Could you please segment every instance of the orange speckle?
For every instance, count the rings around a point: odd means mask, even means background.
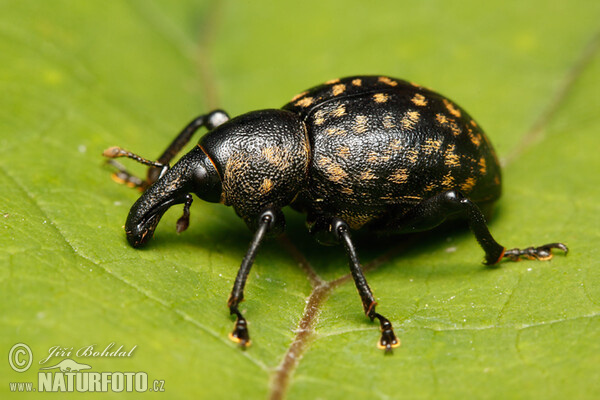
[[[259,189],[259,192],[264,195],[268,193],[273,187],[274,185],[272,180],[268,178],[264,179]]]
[[[302,97],[308,93],[309,92],[305,91],[303,92],[298,94],[294,96],[291,100],[291,102],[294,102]]]
[[[345,159],[349,157],[350,153],[350,148],[347,146],[342,146],[336,149],[338,150],[336,152],[337,156],[343,159]]]
[[[317,125],[322,125],[325,121],[324,114],[324,110],[322,109],[320,109],[316,111],[314,115],[314,124]]]
[[[407,169],[402,168],[397,170],[392,174],[388,177],[388,180],[394,183],[399,184],[403,184],[408,180],[409,176]]]
[[[464,192],[468,192],[474,187],[476,182],[475,178],[471,177],[470,177],[466,179],[464,183],[460,185],[460,189]]]
[[[468,132],[471,142],[477,147],[479,147],[481,142],[481,136],[479,133],[475,134],[474,135],[471,129],[469,129]]]
[[[389,129],[396,127],[395,123],[394,122],[394,118],[392,115],[388,114],[389,115],[384,116],[383,120],[383,124],[384,128]]]
[[[442,144],[442,141],[440,140],[426,139],[424,144],[422,145],[422,149],[425,154],[430,154],[439,150]]]
[[[303,107],[307,107],[311,105],[314,101],[313,97],[306,97],[296,101],[295,105],[298,106]]]
[[[328,135],[342,135],[347,133],[346,130],[338,126],[334,126],[334,127],[327,128],[325,132]]]
[[[417,93],[411,100],[416,106],[426,106],[428,103],[425,97],[421,94]]]
[[[398,151],[402,149],[403,148],[402,144],[402,140],[398,139],[397,139],[390,141],[390,150],[394,151]]]
[[[367,156],[367,162],[372,163],[374,163],[378,161],[379,159],[379,155],[378,153],[374,151],[370,151]]]
[[[340,117],[346,115],[346,109],[344,104],[340,104],[337,108],[332,111],[330,115],[333,117]]]
[[[419,154],[418,150],[414,149],[410,149],[405,152],[405,157],[409,163],[410,162],[412,164],[416,163],[417,159],[418,161]]]
[[[475,120],[470,120],[470,124],[474,127],[477,127],[478,125]]]
[[[378,93],[372,96],[375,102],[380,103],[384,103],[389,99],[389,95],[388,95],[384,93]]]
[[[395,81],[388,77],[379,77],[378,80],[379,82],[384,83],[390,86],[397,86],[398,84],[399,83]]]
[[[348,195],[352,195],[354,192],[352,188],[344,186],[340,190],[340,192]]]
[[[448,148],[445,153],[444,157],[445,161],[444,162],[446,166],[450,168],[455,167],[459,167],[460,165],[460,157],[456,154],[454,153],[455,147],[455,145],[449,145]]]
[[[446,99],[443,99],[443,102],[449,112],[456,117],[459,118],[461,117],[461,112],[453,103]]]
[[[404,115],[401,121],[402,125],[406,128],[409,129],[413,129],[418,122],[420,117],[420,113],[417,111],[409,111],[404,114]]]
[[[358,115],[355,119],[354,131],[357,133],[364,133],[368,129],[367,125],[368,121],[366,116],[362,115]]]
[[[436,120],[437,120],[439,124],[444,125],[448,123],[448,118],[443,114],[439,113],[437,114],[436,115]]]
[[[329,175],[329,179],[334,182],[339,182],[347,177],[347,174],[338,163],[332,163],[326,167],[327,174]]]
[[[361,86],[362,84],[362,80],[360,79],[355,79],[351,81],[352,85],[357,86]]]
[[[453,134],[456,136],[460,135],[462,132],[460,128],[457,123],[453,120],[450,120],[450,128]]]
[[[364,170],[359,177],[360,180],[370,180],[377,179],[377,177],[373,174],[371,170]]]
[[[343,93],[344,92],[346,88],[345,84],[338,84],[332,87],[332,92],[334,96],[336,96]]]
[[[454,178],[452,177],[450,172],[446,175],[445,175],[441,183],[443,187],[450,188],[454,186]]]
[[[340,79],[338,78],[336,79],[329,80],[325,82],[326,85],[330,85],[340,82]]]
[[[484,157],[481,157],[478,163],[478,164],[480,168],[479,170],[482,175],[485,175],[487,171],[486,161]]]

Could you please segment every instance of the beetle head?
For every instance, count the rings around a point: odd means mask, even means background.
[[[158,180],[146,190],[131,208],[125,225],[125,229],[128,241],[134,247],[140,247],[146,244],[152,236],[155,229],[164,213],[173,205],[184,203],[188,194],[193,193],[202,199],[211,202],[218,202],[221,195],[221,182],[218,174],[208,156],[198,147],[196,147],[184,156],[171,168],[162,173]]]

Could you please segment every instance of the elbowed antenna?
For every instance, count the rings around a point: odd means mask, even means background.
[[[146,244],[153,235],[155,229],[165,212],[173,205],[185,203],[184,214],[178,223],[178,231],[184,230],[187,226],[191,201],[190,193],[194,193],[202,199],[211,202],[218,202],[221,194],[221,182],[218,174],[208,157],[199,147],[196,147],[178,161],[173,167],[164,172],[160,178],[146,190],[131,208],[125,226],[126,235],[131,246],[140,247]]]

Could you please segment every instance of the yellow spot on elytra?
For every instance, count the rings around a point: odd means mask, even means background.
[[[364,170],[359,177],[360,180],[368,180],[377,179],[377,177],[373,174],[371,170]]]
[[[480,167],[479,170],[482,175],[485,175],[487,171],[487,167],[485,158],[483,157],[481,157],[478,163],[479,167]]]
[[[362,80],[360,79],[355,79],[351,81],[352,85],[357,86],[361,86],[362,84]]]
[[[337,156],[343,159],[345,159],[349,157],[350,155],[350,148],[347,146],[342,146],[338,148],[337,148],[336,152]]]
[[[411,84],[412,86],[417,88],[421,88],[421,85],[418,84],[413,82],[410,82],[410,86]]]
[[[291,102],[294,102],[302,97],[308,93],[309,92],[305,91],[303,92],[298,94],[294,96],[291,100]]]
[[[455,149],[455,145],[449,145],[444,155],[444,162],[447,167],[451,168],[460,166],[460,158],[455,152],[454,154]]]
[[[470,128],[469,127],[468,132],[469,136],[472,143],[477,147],[479,147],[481,142],[481,135],[478,133],[474,134]]]
[[[344,92],[346,88],[345,84],[338,84],[332,87],[332,92],[334,96],[336,96],[343,93]]]
[[[403,142],[399,139],[395,139],[395,140],[390,141],[390,150],[394,151],[398,151],[402,149],[403,147],[401,143]]]
[[[443,99],[443,102],[449,112],[456,117],[459,118],[461,117],[461,112],[453,103],[446,99]]]
[[[443,187],[449,188],[454,186],[454,178],[452,177],[450,172],[444,176],[441,183]]]
[[[334,182],[338,182],[346,178],[347,174],[340,165],[334,162],[328,157],[320,157],[317,163],[320,167],[324,169],[330,180]]]
[[[405,157],[409,163],[410,162],[412,164],[416,163],[417,159],[418,161],[419,154],[418,150],[414,149],[411,149],[405,152]]]
[[[266,194],[273,188],[273,184],[274,185],[272,180],[268,178],[267,178],[265,179],[264,179],[259,189],[259,190],[261,194]]]
[[[439,124],[444,125],[448,123],[448,118],[443,114],[439,113],[437,114],[436,115],[436,120],[437,120]]]
[[[424,143],[421,147],[424,153],[429,155],[430,154],[439,150],[442,144],[442,140],[426,139]]]
[[[470,177],[466,179],[464,183],[460,185],[460,189],[464,192],[468,192],[474,187],[476,182],[475,178],[471,177]]]
[[[407,169],[403,168],[397,170],[392,174],[388,177],[388,180],[397,184],[403,184],[408,180],[409,176]]]
[[[362,115],[358,115],[355,119],[354,131],[357,133],[363,133],[368,130],[367,126],[368,121],[366,116]]]
[[[437,188],[437,184],[430,184],[426,186],[425,185],[424,191],[426,192],[430,192],[436,188]]]
[[[317,125],[322,125],[325,121],[324,114],[324,110],[322,109],[320,109],[316,111],[314,115],[314,124]]]
[[[348,195],[352,195],[354,192],[352,188],[344,186],[340,190],[340,192]]]
[[[413,129],[418,122],[420,117],[420,113],[417,111],[409,111],[404,114],[404,115],[400,123],[404,126],[402,127],[409,129]]]
[[[379,155],[378,153],[374,151],[370,151],[367,156],[367,162],[372,163],[377,162],[379,159]]]
[[[307,107],[311,105],[314,101],[313,97],[306,97],[299,100],[295,103],[296,106],[305,107]]]
[[[342,135],[347,133],[346,130],[338,126],[335,126],[333,127],[328,128],[325,130],[325,134],[333,136],[336,135]]]
[[[411,100],[416,106],[426,106],[428,103],[425,97],[421,94],[417,93]]]
[[[383,124],[384,128],[389,129],[396,127],[395,123],[394,122],[394,118],[392,115],[388,114],[389,115],[384,116],[383,120]]]
[[[496,174],[494,177],[494,182],[496,185],[500,184],[500,179],[499,175]]]
[[[457,123],[453,120],[450,120],[450,128],[453,134],[456,136],[460,135],[462,131],[461,130]]]
[[[334,182],[338,182],[346,178],[348,174],[344,171],[340,165],[336,163],[333,163],[325,168],[329,176],[329,179]]]
[[[340,117],[346,115],[346,108],[344,104],[340,104],[337,108],[333,110],[330,114],[333,117]]]
[[[384,103],[389,99],[389,95],[388,95],[384,93],[378,93],[372,96],[375,102],[380,103]]]
[[[475,120],[470,120],[470,124],[474,127],[477,127],[478,125]]]
[[[330,85],[340,82],[340,79],[338,78],[336,79],[329,80],[325,82],[326,85]]]
[[[398,84],[399,83],[393,80],[388,77],[379,77],[378,80],[379,82],[384,83],[390,86],[397,86]]]

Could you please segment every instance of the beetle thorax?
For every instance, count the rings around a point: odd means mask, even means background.
[[[304,124],[295,113],[279,110],[261,110],[239,116],[218,127],[202,138],[200,145],[213,161],[221,177],[223,189],[221,199],[222,204],[233,206],[237,213],[250,225],[265,207],[282,207],[288,205],[303,186],[308,168],[310,146]]]

